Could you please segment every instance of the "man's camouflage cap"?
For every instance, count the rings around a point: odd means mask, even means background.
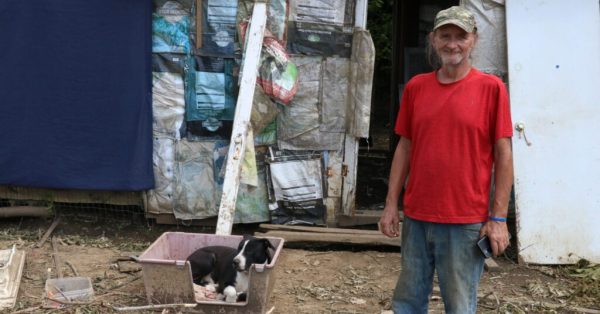
[[[449,8],[441,11],[437,13],[434,23],[434,31],[440,27],[444,25],[452,24],[457,26],[464,30],[468,33],[473,33],[476,29],[476,23],[474,15],[469,11],[463,7],[459,6],[453,6]]]

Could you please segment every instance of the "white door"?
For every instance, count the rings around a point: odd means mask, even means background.
[[[509,84],[513,123],[524,125],[524,135],[516,131],[513,139],[515,174],[516,210],[519,257],[524,262],[542,264],[569,264],[583,258],[600,263],[600,13],[598,0],[555,1],[506,0],[506,15],[509,70]]]

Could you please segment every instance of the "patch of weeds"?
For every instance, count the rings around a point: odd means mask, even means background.
[[[80,235],[68,235],[61,238],[63,242],[68,245],[76,245],[85,247],[104,248],[109,248],[113,247],[112,242],[108,238],[103,236],[95,238],[79,236]]]
[[[151,244],[151,242],[137,242],[123,241],[117,245],[117,248],[122,251],[133,252],[141,252],[147,249]]]
[[[75,314],[93,314],[100,313],[100,312],[96,306],[80,306],[75,309]]]
[[[21,310],[29,308],[33,306],[31,302],[23,300],[17,300],[13,309],[11,310],[16,311]],[[7,312],[8,314],[8,311]]]
[[[572,294],[572,299],[578,303],[593,304],[597,305],[598,301],[600,298],[600,264],[594,264],[584,259],[580,259],[574,266],[569,268],[568,272],[570,276],[577,279],[574,287],[574,291]]]
[[[5,241],[12,241],[20,239],[25,241],[29,241],[34,242],[38,240],[40,235],[38,231],[30,230],[18,230],[14,228],[7,228],[0,231],[0,240]]]
[[[527,312],[525,309],[517,305],[510,303],[505,303],[500,306],[497,312],[499,313],[503,313],[522,314],[526,314]]]

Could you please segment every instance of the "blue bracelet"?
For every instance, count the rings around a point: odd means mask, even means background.
[[[499,222],[506,222],[507,220],[507,218],[505,217],[501,217],[489,216],[489,220]]]

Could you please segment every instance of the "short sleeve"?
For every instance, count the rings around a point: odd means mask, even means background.
[[[498,82],[498,93],[496,101],[496,110],[495,125],[493,137],[495,141],[501,138],[512,137],[513,135],[512,121],[508,94],[505,86],[502,82]]]
[[[412,108],[413,104],[410,100],[410,84],[407,84],[405,87],[403,92],[398,115],[396,121],[394,130],[397,135],[410,139],[411,139],[411,124]]]

